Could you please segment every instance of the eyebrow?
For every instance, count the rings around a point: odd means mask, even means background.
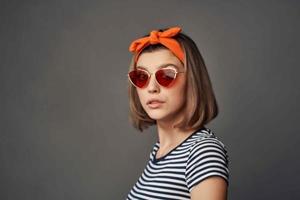
[[[175,67],[178,71],[179,69],[180,68],[176,65],[171,63],[166,63],[161,65],[157,68],[159,69],[164,68],[171,66]],[[147,68],[143,66],[138,66],[135,68],[139,68],[147,70]]]

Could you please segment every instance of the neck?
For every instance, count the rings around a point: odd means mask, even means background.
[[[195,130],[195,129],[182,130],[178,128],[173,128],[173,124],[167,123],[165,123],[157,121],[157,125],[158,137],[160,145],[160,148],[164,149],[165,148],[177,146],[179,144],[192,134]]]

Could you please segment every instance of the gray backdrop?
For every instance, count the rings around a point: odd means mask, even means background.
[[[23,1],[1,1],[0,6],[0,186],[0,200],[58,200],[69,199],[75,200],[124,199],[144,168],[157,134],[154,126],[141,134],[131,126],[128,119],[127,72],[131,55],[127,48],[131,41],[153,29],[178,25],[195,40],[206,62],[220,108],[219,116],[206,126],[212,129],[227,147],[230,158],[230,175],[229,200],[300,199],[299,122],[299,53],[300,49],[299,38],[300,3],[296,0],[258,1],[217,1],[213,0],[201,1],[185,1],[181,0],[167,1],[86,1],[82,0],[46,1]]]

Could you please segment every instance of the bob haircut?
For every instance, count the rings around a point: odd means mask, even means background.
[[[208,123],[218,115],[219,110],[207,69],[203,58],[194,41],[184,33],[181,32],[172,38],[177,40],[182,48],[185,56],[184,61],[184,67],[187,74],[186,85],[187,92],[185,104],[185,110],[183,120],[174,126],[182,130],[196,129],[201,128]],[[142,132],[144,129],[156,124],[156,120],[151,119],[147,113],[146,113],[141,104],[135,87],[128,81],[128,90],[130,109],[130,121],[134,128],[138,129]],[[140,55],[145,52],[151,52],[167,48],[160,44],[149,45],[143,49]],[[132,56],[129,71],[133,70],[136,66],[134,60],[135,55]],[[164,31],[167,29],[161,29],[158,31]],[[149,36],[149,34],[144,36],[145,37]]]

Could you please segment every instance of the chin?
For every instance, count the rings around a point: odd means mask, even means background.
[[[148,116],[152,119],[158,121],[164,121],[173,120],[173,117],[171,116],[167,113],[159,111],[160,112],[151,111],[149,113],[148,111]]]
[[[154,120],[160,120],[166,117],[163,113],[155,112],[156,111],[151,111],[147,113],[150,118]]]

